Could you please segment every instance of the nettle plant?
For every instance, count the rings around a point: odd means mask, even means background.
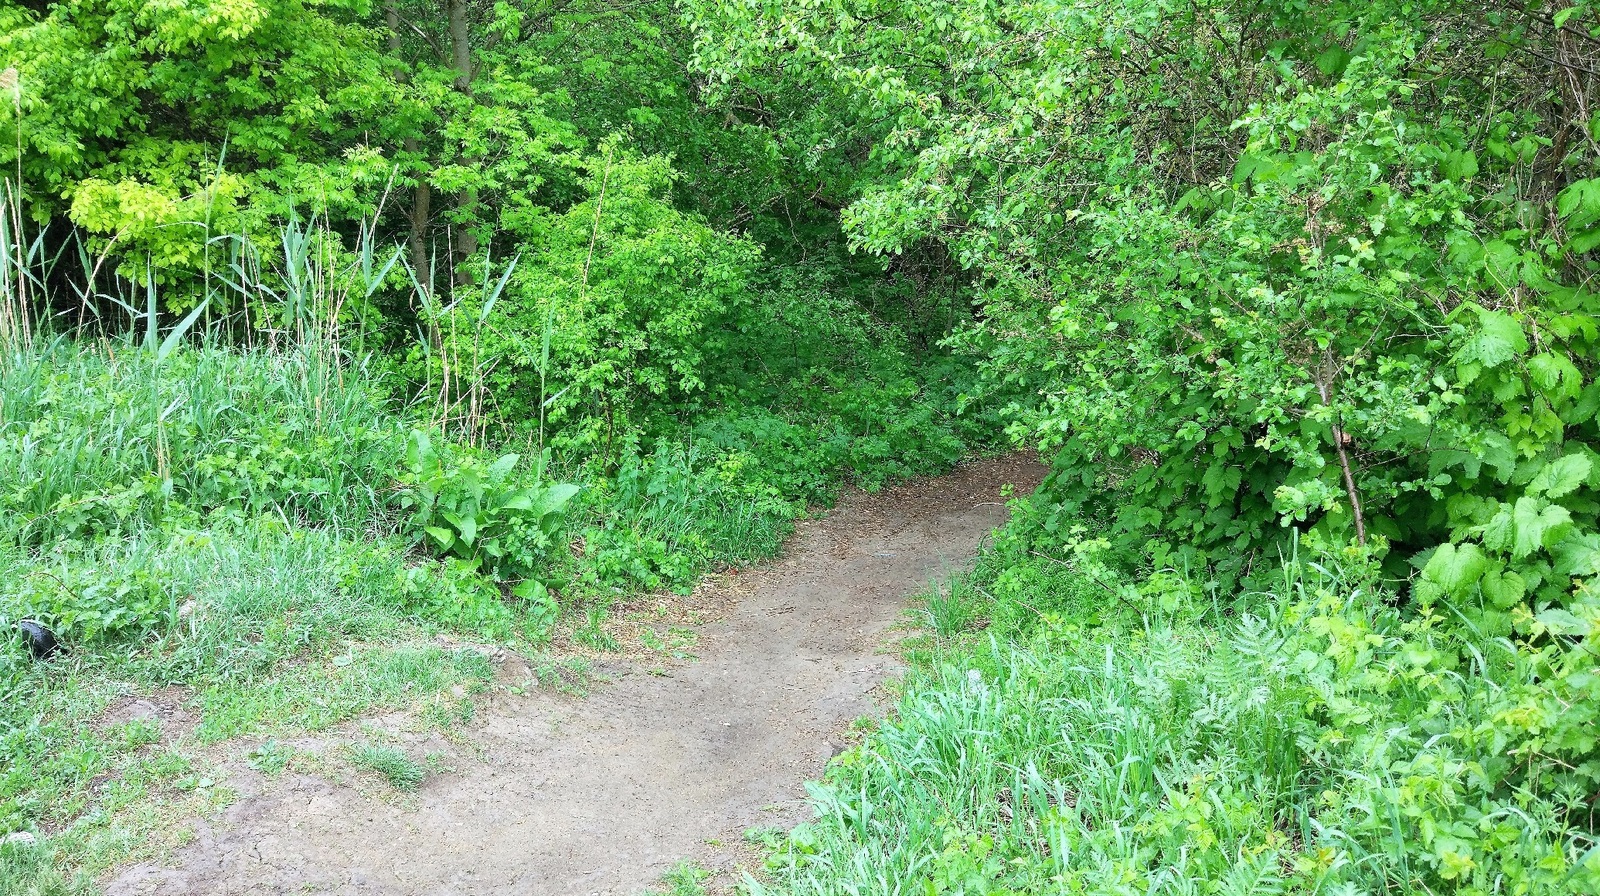
[[[412,513],[411,526],[415,539],[436,554],[465,561],[501,583],[516,583],[512,593],[527,599],[546,603],[549,594],[540,573],[550,549],[557,542],[566,507],[579,490],[576,484],[545,482],[541,464],[531,477],[518,474],[520,455],[508,454],[487,462],[466,448],[436,449],[428,433],[414,429],[409,436],[400,505]]]

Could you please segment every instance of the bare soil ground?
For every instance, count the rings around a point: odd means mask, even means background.
[[[789,827],[806,819],[803,782],[820,776],[853,720],[881,711],[881,684],[899,670],[890,648],[892,628],[903,622],[907,599],[927,584],[968,564],[985,537],[1007,517],[1000,488],[1011,482],[1021,494],[1035,487],[1044,469],[1021,455],[973,462],[946,476],[899,485],[875,495],[850,494],[825,518],[802,523],[780,560],[718,580],[725,618],[699,627],[694,660],[662,669],[627,662],[585,698],[497,689],[457,741],[423,734],[404,746],[415,756],[437,750],[452,771],[428,777],[416,795],[400,799],[296,768],[270,781],[241,766],[230,783],[243,797],[216,818],[195,822],[195,839],[177,854],[175,868],[148,863],[127,869],[107,884],[108,896],[319,893],[435,896],[509,894],[632,894],[651,888],[675,861],[690,857],[730,878],[744,855],[737,844],[748,827]]]

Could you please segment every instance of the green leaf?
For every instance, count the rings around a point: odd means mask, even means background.
[[[1439,586],[1445,595],[1454,598],[1465,597],[1491,566],[1491,562],[1477,545],[1470,543],[1458,545],[1445,543],[1436,550],[1423,570],[1423,576]]]
[[[467,514],[460,517],[459,528],[460,532],[459,537],[462,543],[468,547],[472,546],[478,530],[478,520],[475,514]]]
[[[1564,354],[1545,352],[1528,359],[1529,375],[1533,382],[1554,405],[1576,400],[1584,387],[1582,375],[1570,359]]]
[[[560,511],[581,490],[578,485],[570,483],[556,483],[545,489],[539,500],[538,513],[543,515]]]
[[[1558,194],[1556,203],[1559,214],[1564,218],[1569,229],[1586,229],[1600,220],[1600,180],[1592,179],[1586,179],[1573,182]]]
[[[1513,543],[1514,528],[1513,524],[1512,507],[1503,503],[1497,502],[1498,509],[1481,528],[1481,536],[1486,547],[1496,551],[1508,551]]]
[[[1520,322],[1506,313],[1475,307],[1479,322],[1480,330],[1463,348],[1458,356],[1458,362],[1479,364],[1484,368],[1494,368],[1524,354],[1529,346]]]
[[[1497,609],[1507,609],[1522,602],[1526,594],[1526,583],[1516,572],[1493,569],[1484,575],[1480,584],[1484,595]]]
[[[512,589],[512,594],[521,599],[544,603],[549,597],[548,589],[543,582],[535,579],[529,579],[519,584]]]
[[[1551,608],[1538,613],[1535,618],[1551,633],[1559,635],[1582,637],[1588,636],[1591,630],[1590,624],[1567,610],[1560,608]]]
[[[1600,574],[1600,534],[1592,533],[1570,534],[1551,549],[1555,559],[1555,571],[1561,576],[1591,576]]]
[[[208,307],[211,299],[208,295],[204,300],[197,305],[191,312],[172,328],[156,350],[155,361],[159,366],[176,348],[179,342],[183,337],[189,331],[200,316]]]
[[[524,489],[516,492],[502,502],[500,506],[503,509],[522,511],[530,511],[533,507],[533,499],[531,491]]]
[[[1529,491],[1536,494],[1544,494],[1551,498],[1558,498],[1570,493],[1584,484],[1593,469],[1591,461],[1584,455],[1567,455],[1545,466],[1534,478],[1528,487]]]
[[[429,536],[433,538],[441,551],[448,552],[455,543],[456,537],[454,530],[446,528],[433,526],[426,526],[425,530]]]
[[[1600,228],[1590,228],[1588,229],[1578,229],[1572,232],[1563,248],[1568,254],[1583,254],[1591,251],[1600,245]]]
[[[1441,167],[1445,177],[1451,181],[1460,182],[1478,175],[1479,167],[1475,154],[1470,150],[1450,152],[1445,158]]]
[[[1514,536],[1511,551],[1513,558],[1520,559],[1528,556],[1545,546],[1555,543],[1571,523],[1570,513],[1564,508],[1532,497],[1525,496],[1518,499],[1512,514]]]
[[[515,468],[520,460],[520,456],[516,454],[508,454],[497,459],[490,466],[488,470],[490,479],[497,481],[501,479]]]
[[[407,463],[414,469],[420,469],[426,460],[434,458],[430,438],[426,432],[414,429],[410,433],[407,448]]]

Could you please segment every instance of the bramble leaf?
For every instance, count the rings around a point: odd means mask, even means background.
[[[1531,493],[1544,494],[1551,498],[1559,498],[1572,492],[1584,484],[1592,470],[1592,462],[1584,455],[1567,455],[1552,462],[1543,468],[1534,478],[1527,488]]]

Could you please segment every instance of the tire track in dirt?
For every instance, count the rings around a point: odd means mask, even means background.
[[[469,735],[478,752],[454,757],[455,773],[431,777],[411,801],[380,800],[309,774],[237,783],[244,797],[214,820],[196,822],[196,839],[177,854],[175,867],[146,864],[127,869],[107,884],[108,896],[323,893],[344,896],[488,896],[492,894],[632,894],[654,885],[673,862],[686,857],[727,868],[736,853],[706,846],[709,839],[734,844],[749,826],[788,827],[806,819],[802,782],[820,776],[843,728],[862,715],[881,711],[874,692],[899,666],[884,649],[909,597],[924,585],[969,563],[984,538],[1007,518],[1000,487],[1011,482],[1021,494],[1035,487],[1044,469],[1020,455],[972,462],[945,476],[906,483],[873,495],[850,493],[827,518],[802,523],[780,559],[736,577],[739,595],[725,618],[699,628],[698,659],[660,676],[632,668],[580,700],[542,693],[496,696],[481,709]]]

